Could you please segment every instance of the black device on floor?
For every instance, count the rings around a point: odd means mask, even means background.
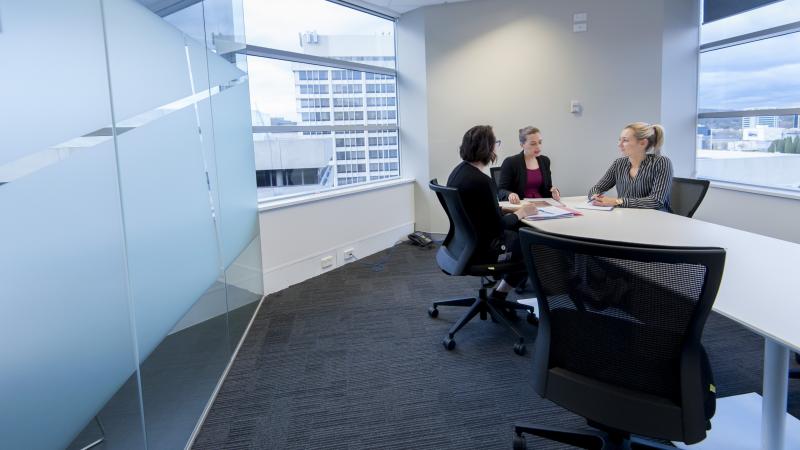
[[[408,239],[415,245],[422,247],[428,247],[434,242],[429,237],[420,231],[415,232],[408,235]]]

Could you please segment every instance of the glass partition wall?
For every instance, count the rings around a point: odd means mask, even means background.
[[[0,240],[4,251],[0,252],[0,404],[0,448],[83,448],[101,441],[104,448],[180,449],[189,442],[263,294],[249,93],[241,0],[218,0],[166,2],[119,0],[0,2],[0,80],[5,87],[0,109]]]

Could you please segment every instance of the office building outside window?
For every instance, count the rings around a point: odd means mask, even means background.
[[[800,0],[785,0],[700,26],[701,27],[700,68],[698,89],[698,118],[696,142],[696,175],[700,178],[766,188],[780,192],[800,195],[800,57],[796,49],[800,46]]]
[[[253,125],[259,197],[261,201],[398,177],[400,173],[393,21],[323,0],[283,1],[266,1],[246,0],[245,7]],[[279,30],[295,30],[290,34]]]

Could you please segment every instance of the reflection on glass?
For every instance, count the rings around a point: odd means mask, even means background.
[[[698,106],[700,112],[754,109],[800,107],[800,63],[797,57],[797,48],[800,48],[800,32],[778,37],[701,53],[698,93]]]
[[[323,0],[245,0],[245,15],[248,44],[362,63],[371,65],[394,68],[394,22]]]
[[[697,133],[697,159],[696,168],[698,177],[796,191],[800,191],[800,117],[796,115],[713,118],[702,119],[698,122]]]
[[[800,21],[800,0],[784,0],[706,24],[701,27],[701,44],[712,42],[757,31]]]

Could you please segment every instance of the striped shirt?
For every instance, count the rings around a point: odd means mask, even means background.
[[[673,174],[671,162],[666,156],[647,154],[640,166],[636,177],[632,178],[630,174],[631,164],[628,158],[624,157],[616,159],[606,173],[590,191],[588,196],[604,193],[615,186],[623,207],[655,209],[667,211],[671,211],[669,204],[669,200]]]

